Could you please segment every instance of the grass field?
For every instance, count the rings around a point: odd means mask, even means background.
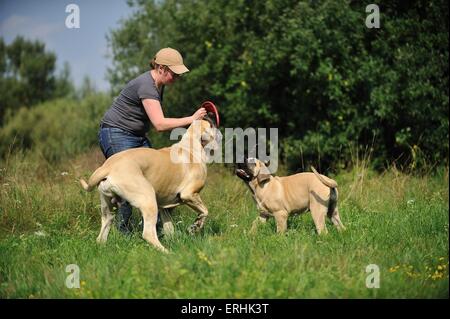
[[[247,233],[258,213],[250,194],[242,181],[233,175],[231,169],[216,164],[209,167],[207,184],[201,195],[210,212],[202,233],[191,237],[186,230],[197,215],[187,207],[175,208],[173,215],[176,231],[174,238],[162,238],[161,243],[172,251],[166,256],[151,247],[136,233],[128,239],[113,229],[105,246],[94,242],[100,228],[100,206],[97,192],[87,193],[77,183],[78,176],[88,177],[101,161],[101,156],[94,151],[55,168],[36,158],[17,155],[0,164],[0,298],[7,298],[448,298],[449,288],[449,231],[448,168],[425,176],[404,175],[393,168],[379,175],[358,164],[352,171],[333,176],[339,182],[341,219],[348,230],[340,234],[328,223],[329,235],[318,237],[309,213],[289,219],[287,235],[276,235],[274,220],[261,226],[255,235]],[[80,288],[68,289],[65,284],[67,276],[66,265],[77,264],[80,271]],[[366,266],[376,264],[380,271],[380,288],[366,288]]]

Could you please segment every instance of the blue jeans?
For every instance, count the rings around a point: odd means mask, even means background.
[[[118,128],[106,127],[108,128],[99,128],[98,136],[100,147],[105,157],[108,158],[114,154],[129,149],[143,147],[151,148],[152,146],[150,142],[146,137],[136,136],[131,133]],[[118,229],[123,233],[130,233],[129,221],[132,214],[132,207],[128,202],[124,202],[120,207],[118,213],[119,220],[118,225]]]
[[[111,128],[101,128],[99,131],[98,136],[101,149],[106,158],[108,158],[114,154],[127,149],[143,147],[151,148],[152,146],[149,140],[145,137],[137,136],[133,134],[118,128]]]

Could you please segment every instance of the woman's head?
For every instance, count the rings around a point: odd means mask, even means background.
[[[180,75],[189,71],[189,69],[184,65],[182,56],[177,50],[170,48],[163,48],[157,52],[154,58],[152,59],[151,64],[157,73],[160,78],[160,81],[164,84],[169,84],[174,82]]]

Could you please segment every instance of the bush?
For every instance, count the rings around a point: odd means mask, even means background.
[[[92,94],[82,100],[70,99],[62,99],[52,100],[41,104],[31,109],[21,108],[0,130],[0,154],[3,159],[10,153],[20,149],[31,149],[40,154],[48,161],[55,162],[63,158],[88,150],[90,146],[97,143],[97,134],[100,121],[105,111],[112,102],[111,98],[103,94]]]

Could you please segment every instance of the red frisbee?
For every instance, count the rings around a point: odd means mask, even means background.
[[[206,108],[204,109],[208,112],[206,113],[214,113],[215,117],[215,120],[218,128],[220,124],[219,114],[216,107],[213,102],[209,101],[206,101],[202,103],[201,107]]]

